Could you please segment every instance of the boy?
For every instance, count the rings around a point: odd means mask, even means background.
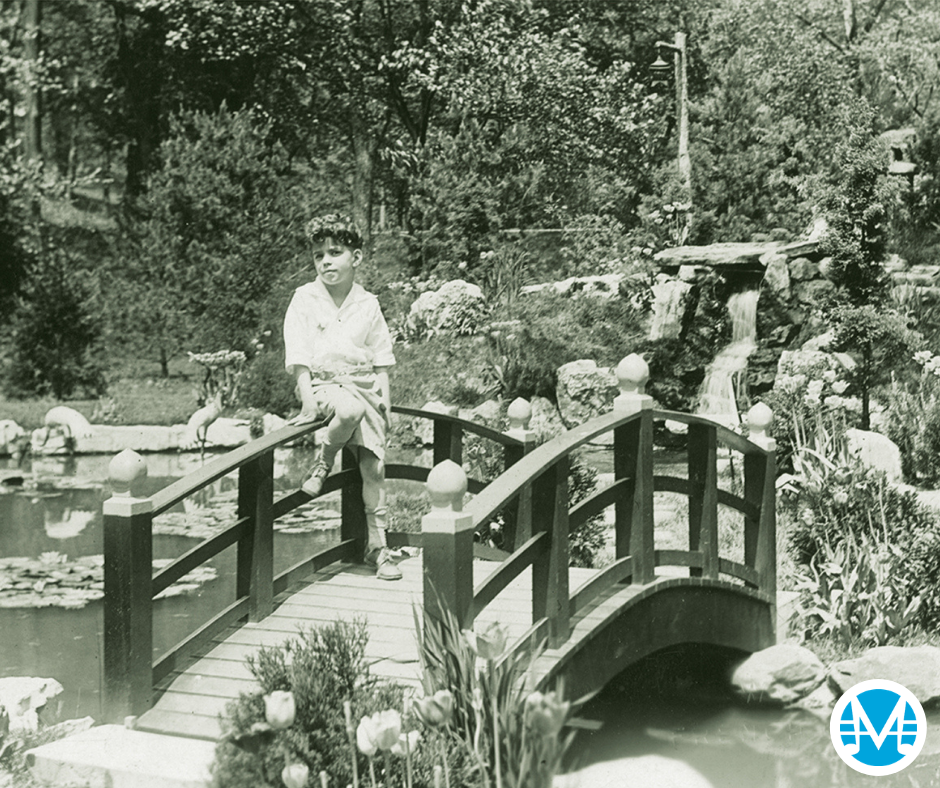
[[[317,279],[296,289],[284,320],[285,365],[295,378],[303,409],[293,423],[329,418],[325,440],[318,446],[309,478],[301,486],[311,498],[318,495],[339,451],[347,444],[356,447],[362,479],[362,493],[368,529],[366,562],[375,566],[378,579],[397,580],[402,576],[385,545],[386,516],[384,478],[384,455],[391,410],[388,367],[395,363],[390,333],[376,298],[355,281],[355,273],[362,260],[362,240],[359,230],[349,217],[333,214],[311,220],[304,230],[310,242]]]

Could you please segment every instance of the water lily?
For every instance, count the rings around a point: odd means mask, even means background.
[[[287,788],[305,788],[309,777],[309,769],[307,765],[301,762],[297,762],[286,765],[281,773],[281,777],[282,781]]]
[[[401,732],[401,717],[398,711],[391,709],[374,713],[371,717],[363,717],[357,729],[357,743],[361,752],[370,758],[379,750],[389,750],[398,743]]]
[[[390,749],[391,753],[398,756],[403,757],[410,753],[414,752],[421,737],[420,730],[415,730],[407,733],[400,734],[399,739]]]
[[[416,711],[422,722],[430,727],[440,727],[449,723],[452,718],[454,710],[454,696],[450,690],[442,689],[430,696],[416,700],[415,705]]]
[[[275,729],[284,729],[289,727],[293,724],[296,714],[296,705],[293,692],[278,690],[263,696],[265,707],[265,717],[269,725]]]
[[[570,704],[559,699],[554,691],[546,694],[537,691],[531,693],[525,700],[525,719],[528,726],[541,736],[552,737],[559,733],[566,719]]]
[[[505,650],[508,638],[508,633],[505,627],[497,622],[491,622],[482,633],[477,633],[467,630],[464,634],[470,647],[476,655],[488,661],[492,661],[501,657]]]

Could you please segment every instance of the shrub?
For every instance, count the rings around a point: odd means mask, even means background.
[[[261,687],[261,692],[246,694],[229,705],[224,723],[226,734],[217,746],[214,779],[217,786],[238,786],[279,785],[286,758],[306,764],[313,774],[326,770],[332,784],[345,785],[351,781],[351,765],[343,701],[350,701],[356,718],[401,703],[403,690],[397,686],[381,684],[371,677],[364,657],[368,634],[363,620],[339,621],[308,630],[276,647],[261,649],[255,657],[249,659],[249,668]],[[265,707],[263,696],[276,691],[293,692],[297,717],[289,728],[265,732]],[[367,763],[360,758],[360,774]]]
[[[255,408],[268,413],[273,413],[286,418],[294,410],[298,409],[299,401],[295,394],[295,383],[285,368],[283,353],[275,351],[264,351],[254,356],[243,371],[239,380],[238,405],[248,408]]]
[[[928,351],[923,351],[913,356],[923,368],[915,380],[903,382],[895,378],[887,392],[884,426],[885,433],[897,444],[901,452],[902,469],[906,478],[909,482],[937,486],[940,482],[940,356],[934,356]]]
[[[53,247],[30,269],[12,318],[10,359],[4,377],[4,391],[8,396],[19,397],[52,395],[59,400],[78,394],[96,398],[106,391],[101,340],[101,325],[91,310],[91,279],[69,255]]]

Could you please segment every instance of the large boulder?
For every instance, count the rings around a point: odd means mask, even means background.
[[[754,653],[738,666],[733,673],[731,680],[736,691],[751,701],[780,705],[793,703],[815,690],[826,679],[826,669],[817,656],[807,649],[797,645],[781,644]]]
[[[871,679],[890,680],[902,685],[912,692],[923,705],[936,705],[940,700],[940,648],[925,645],[914,647],[881,646],[871,649],[858,658],[835,663],[830,672],[830,679],[840,691],[844,692],[856,684]]]
[[[629,785],[645,788],[713,788],[711,782],[690,765],[682,761],[655,754],[651,754],[596,763],[569,774],[555,776],[552,788],[624,788]]]
[[[657,282],[652,287],[652,316],[649,334],[650,340],[663,339],[674,339],[679,337],[690,300],[693,287],[689,282],[669,277],[661,274],[657,278]]]
[[[783,300],[790,299],[790,275],[787,255],[774,252],[769,252],[761,257],[760,261],[765,267],[764,279],[776,295]]]
[[[461,280],[451,280],[435,291],[428,291],[420,295],[411,306],[405,325],[407,333],[412,337],[421,338],[443,333],[462,335],[473,335],[482,323],[486,315],[486,306],[482,290],[477,286]]]
[[[10,733],[27,733],[34,732],[39,728],[40,720],[46,725],[57,722],[59,711],[59,703],[58,698],[65,689],[55,678],[22,677],[0,678],[0,706],[6,709],[9,719]]]
[[[614,399],[619,393],[617,378],[611,369],[598,367],[594,360],[577,360],[564,365],[557,370],[556,394],[562,419],[568,428],[572,428],[600,415],[610,412]]]
[[[565,426],[557,406],[547,398],[537,396],[532,398],[530,404],[532,408],[532,415],[529,427],[536,435],[536,440],[540,443],[552,439],[566,430]]]
[[[7,419],[0,420],[0,456],[9,455],[14,453],[20,440],[25,437],[26,433],[15,421]]]
[[[876,432],[857,429],[848,429],[846,433],[846,446],[848,453],[855,457],[863,467],[883,472],[890,481],[897,482],[903,482],[901,450],[889,437]]]

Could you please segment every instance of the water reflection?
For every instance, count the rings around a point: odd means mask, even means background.
[[[108,465],[113,456],[109,456],[35,457],[22,468],[25,477],[23,486],[0,486],[0,557],[24,556],[36,558],[47,552],[59,552],[70,559],[103,553],[101,504],[111,494],[107,486]],[[80,609],[43,608],[29,609],[0,607],[0,676],[30,675],[56,678],[64,685],[63,708],[67,716],[99,715],[103,640],[103,615],[101,602],[93,602]],[[219,575],[192,594],[159,600],[154,603],[154,658],[160,656],[235,599],[235,547],[230,547],[210,562]],[[234,474],[217,481],[169,513],[183,519],[205,515],[216,525],[224,525],[233,518],[238,476]],[[275,535],[275,572],[280,572],[309,555],[336,542],[336,529]],[[149,473],[138,494],[150,495],[204,464],[198,454],[154,454],[145,456]],[[275,451],[275,486],[278,491],[297,489],[311,458],[300,450]],[[155,559],[174,559],[198,543],[196,538],[178,533],[154,535],[153,554]],[[15,468],[11,460],[0,459],[0,470]],[[233,515],[226,520],[227,507]]]
[[[685,762],[707,778],[715,788],[860,788],[876,782],[887,788],[940,788],[940,715],[928,713],[928,737],[924,750],[911,766],[896,775],[874,778],[858,774],[841,761],[830,741],[828,720],[800,711],[758,709],[743,704],[734,697],[727,683],[730,667],[741,655],[729,650],[699,645],[678,647],[655,654],[622,674],[580,712],[580,716],[603,723],[599,731],[578,733],[572,751],[574,763],[580,765],[646,755],[657,755]]]

